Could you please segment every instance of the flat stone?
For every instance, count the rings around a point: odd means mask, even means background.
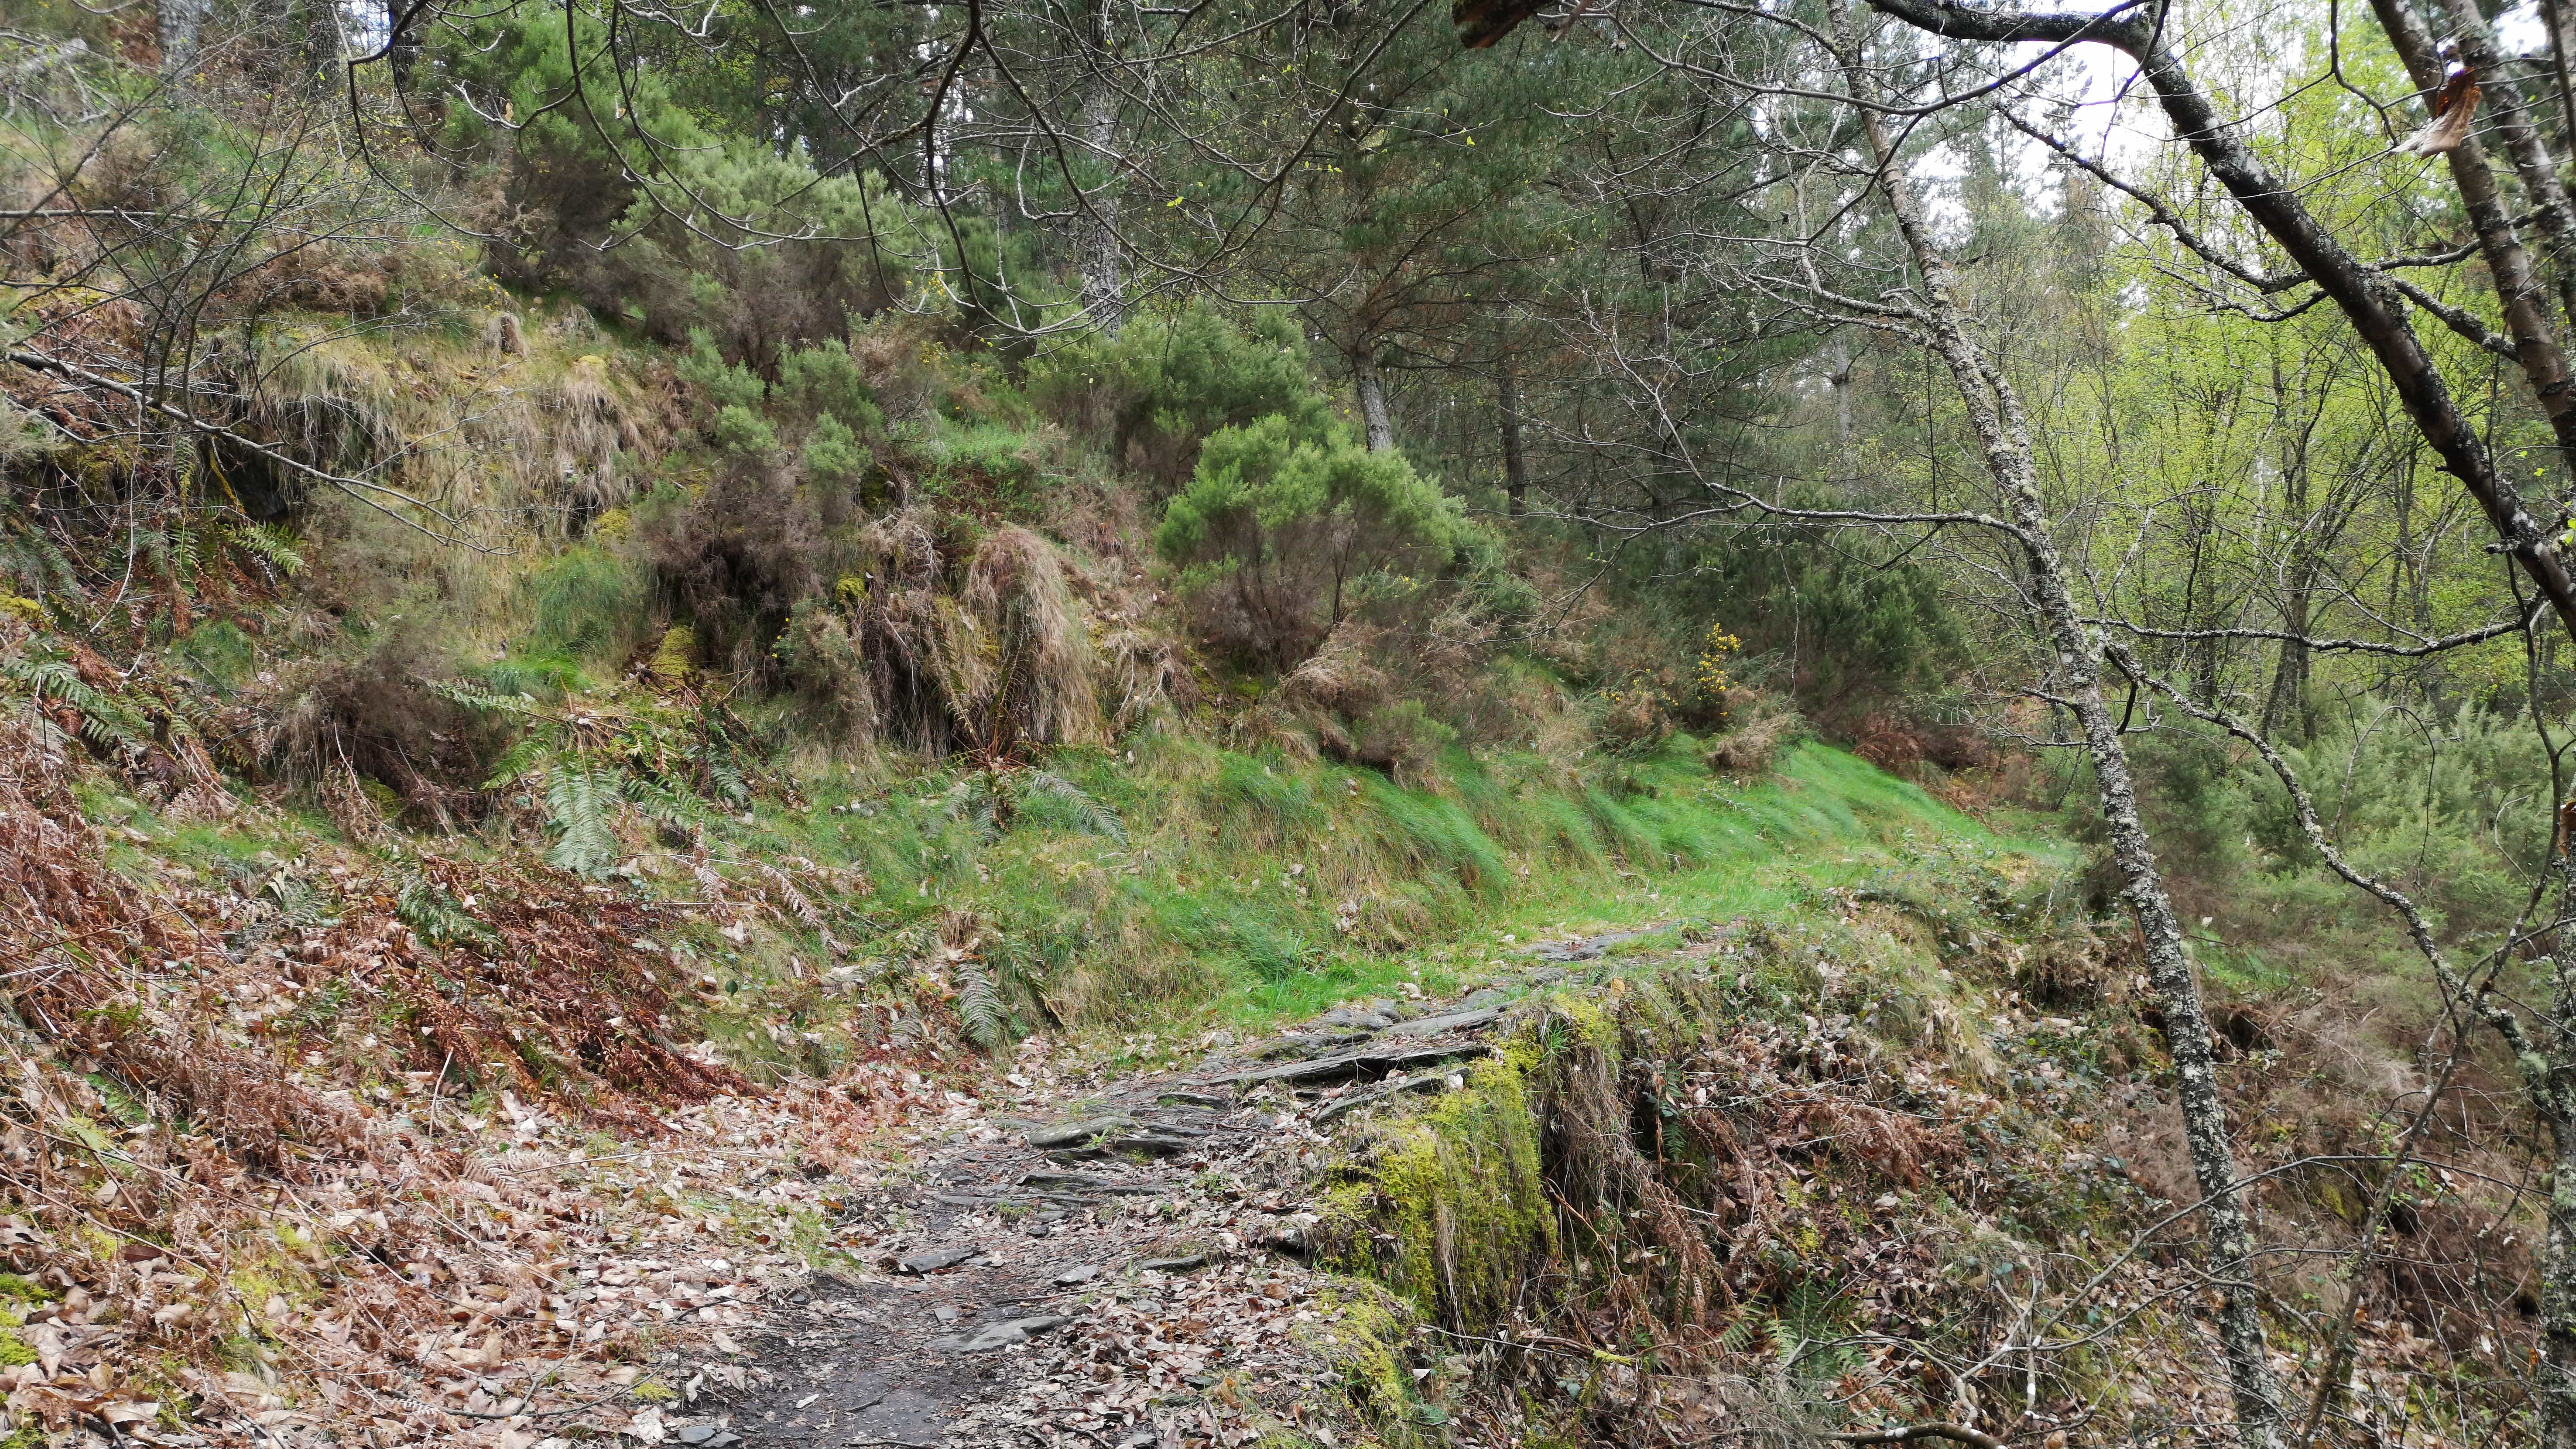
[[[1367,1041],[1374,1031],[1368,1030],[1327,1030],[1289,1034],[1261,1048],[1257,1055],[1268,1061],[1291,1058],[1308,1059]]]
[[[1037,1334],[1050,1330],[1071,1320],[1059,1314],[1013,1320],[988,1326],[964,1343],[963,1350],[969,1352],[989,1351],[1025,1341]]]
[[[1508,1004],[1510,997],[1505,991],[1495,987],[1486,987],[1478,990],[1463,998],[1458,1005],[1457,1010],[1471,1010]]]
[[[1189,1272],[1205,1267],[1208,1259],[1202,1254],[1189,1255],[1141,1262],[1138,1266],[1140,1271],[1172,1273]]]
[[[1446,1087],[1445,1074],[1425,1073],[1390,1082],[1372,1090],[1351,1092],[1318,1111],[1315,1118],[1317,1125],[1329,1124],[1366,1107],[1390,1100],[1399,1095],[1438,1092]]]
[[[1237,1071],[1211,1079],[1214,1083],[1231,1084],[1277,1081],[1292,1084],[1325,1083],[1361,1079],[1376,1080],[1394,1073],[1490,1054],[1493,1048],[1483,1042],[1363,1051],[1329,1058]]]
[[[706,1449],[726,1449],[742,1443],[741,1437],[719,1426],[711,1425],[687,1425],[673,1429],[673,1436],[677,1443],[690,1446],[702,1446]]]
[[[1092,1281],[1100,1277],[1101,1269],[1096,1265],[1084,1264],[1066,1268],[1055,1274],[1051,1281],[1057,1286],[1073,1286]]]
[[[1613,933],[1572,941],[1543,942],[1526,949],[1525,954],[1544,961],[1564,962],[1599,959],[1610,947],[1651,934],[1647,929]]]
[[[1134,1128],[1134,1119],[1121,1116],[1104,1116],[1070,1122],[1031,1127],[1024,1132],[1024,1138],[1030,1146],[1041,1149],[1063,1148]]]
[[[924,1275],[963,1263],[979,1254],[982,1250],[979,1246],[967,1245],[958,1247],[926,1250],[900,1259],[897,1264],[899,1271],[916,1275]]]
[[[1184,1091],[1165,1091],[1156,1098],[1159,1104],[1205,1108],[1214,1111],[1230,1110],[1234,1104],[1231,1098],[1209,1094]]]
[[[1445,1033],[1472,1030],[1489,1025],[1501,1016],[1501,1007],[1488,1007],[1479,1009],[1459,1011],[1443,1015],[1423,1017],[1391,1026],[1384,1032],[1384,1036],[1405,1038],[1440,1035]]]
[[[1049,1160],[1064,1163],[1099,1160],[1115,1156],[1130,1155],[1157,1158],[1175,1156],[1196,1149],[1204,1133],[1183,1135],[1158,1131],[1134,1134],[1092,1142],[1088,1145],[1054,1150],[1045,1154]]]
[[[1165,1185],[1121,1182],[1080,1173],[1033,1171],[1021,1177],[1020,1185],[1038,1189],[1053,1189],[1071,1192],[1139,1196],[1155,1195],[1165,1190]]]

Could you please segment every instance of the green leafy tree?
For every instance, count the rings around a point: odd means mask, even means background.
[[[1338,422],[1311,429],[1282,414],[1210,436],[1188,488],[1170,501],[1156,536],[1156,546],[1212,607],[1214,633],[1249,658],[1274,666],[1291,665],[1312,651],[1344,618],[1356,582],[1372,575],[1444,568],[1475,535],[1460,505],[1395,451],[1370,451]]]

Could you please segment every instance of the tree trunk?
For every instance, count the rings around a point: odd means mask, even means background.
[[[2220,1292],[2218,1326],[2244,1449],[2274,1449],[2281,1413],[2251,1272],[2254,1247],[2215,1066],[2213,1039],[2181,927],[2138,812],[2135,788],[2116,717],[2101,695],[2102,644],[2083,622],[2056,549],[2031,447],[2028,421],[2017,392],[1968,333],[1958,304],[1955,275],[1928,229],[1899,157],[1888,143],[1877,112],[1862,106],[1860,114],[1897,227],[1923,276],[1923,310],[1934,351],[1949,368],[2030,568],[2030,596],[2055,653],[2053,693],[2076,716],[2096,778],[2100,809],[2127,898],[2140,924],[2150,982],[2162,1011],[2205,1229],[2208,1274]]]
[[[1519,389],[1512,362],[1507,356],[1501,365],[1498,387],[1498,408],[1506,487],[1508,516],[1520,517],[1526,508],[1527,472],[1522,436]]]
[[[1838,329],[1827,351],[1832,367],[1828,380],[1835,401],[1837,450],[1843,466],[1848,467],[1855,438],[1852,391],[1853,356],[1848,336]]]
[[[179,73],[193,63],[203,28],[211,12],[211,0],[160,0],[157,19],[161,66],[165,75]]]
[[[1394,445],[1394,436],[1382,382],[1371,348],[1365,344],[1350,353],[1355,387],[1362,416],[1367,449],[1372,452],[1390,450]]]
[[[2572,387],[2558,333],[2550,318],[2548,294],[2521,243],[2480,141],[2474,135],[2448,153],[2449,168],[2486,260],[2517,361],[2561,448],[2563,461],[2576,461],[2576,387]],[[2441,89],[2445,76],[2435,45],[2406,0],[2372,0],[2383,29],[2414,82],[2429,95]],[[2546,230],[2553,207],[2545,201],[2535,208]]]
[[[1117,234],[1120,209],[1118,134],[1118,96],[1108,71],[1112,62],[1108,7],[1104,1],[1092,7],[1088,40],[1095,73],[1088,79],[1082,99],[1079,126],[1088,161],[1103,167],[1107,177],[1101,185],[1076,199],[1077,212],[1072,229],[1079,283],[1078,301],[1106,335],[1115,335],[1123,320],[1124,261]]]
[[[2541,1408],[2543,1449],[2576,1449],[2576,1041],[2562,1024],[2576,1020],[2576,955],[2563,927],[2553,944],[2553,1014],[2540,1024],[2548,1060],[2535,1064],[2520,1050],[2527,1089],[2549,1130],[2553,1151],[2553,1170],[2546,1210],[2540,1306],[2541,1358],[2533,1390]],[[2561,857],[2562,921],[2576,900],[2576,874]]]
[[[2462,411],[2440,371],[2405,318],[2403,299],[2386,276],[2361,262],[2308,212],[2297,188],[2286,183],[2230,128],[2168,47],[2163,12],[2051,12],[1974,8],[1960,0],[1867,0],[1872,7],[1936,35],[2001,44],[2092,41],[2112,46],[2134,59],[2181,141],[2189,145],[2249,219],[2264,230],[2335,304],[2385,372],[2416,429],[2479,506],[2504,547],[2554,610],[2571,636],[2576,638],[2576,576],[2524,506],[2515,485],[2498,470],[2477,425]]]
[[[2451,19],[2460,59],[2476,73],[2483,95],[2483,105],[2530,197],[2532,216],[2547,242],[2558,283],[2562,306],[2571,322],[2576,322],[2576,213],[2545,141],[2532,120],[2494,34],[2473,0],[2439,0]],[[2432,85],[2440,85],[2438,63]]]
[[[2269,738],[2288,736],[2303,746],[2310,741],[2307,701],[2309,653],[2303,640],[2294,637],[2281,643],[2272,683],[2261,718],[2260,729]],[[2308,625],[2309,603],[2307,586],[2303,583],[2294,587],[2284,612],[2283,632],[2302,636]]]

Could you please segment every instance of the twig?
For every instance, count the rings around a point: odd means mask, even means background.
[[[2003,1440],[1959,1424],[1943,1421],[1875,1431],[1831,1434],[1823,1436],[1833,1442],[1860,1444],[1885,1444],[1904,1443],[1927,1439],[1943,1439],[1972,1446],[1976,1449],[2008,1449]]]

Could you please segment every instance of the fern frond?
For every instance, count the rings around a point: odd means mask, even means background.
[[[182,524],[169,531],[166,555],[166,576],[172,583],[183,587],[193,582],[200,571],[203,560],[203,530]]]
[[[302,571],[306,562],[299,540],[289,531],[277,524],[253,523],[228,530],[228,542],[259,560],[280,575],[290,577]]]
[[[500,694],[470,681],[423,680],[421,685],[435,695],[469,709],[525,717],[540,716],[540,711],[526,696]]]
[[[703,752],[703,760],[721,798],[738,808],[748,809],[752,802],[752,791],[748,779],[735,761],[728,757],[710,750]]]
[[[1127,839],[1122,819],[1112,810],[1068,780],[1049,771],[1031,770],[1026,773],[1026,784],[1030,790],[1063,800],[1074,808],[1077,826],[1087,833],[1103,836],[1122,843]]]
[[[56,700],[71,706],[81,714],[80,732],[85,740],[103,750],[122,747],[139,749],[145,747],[151,729],[146,721],[125,705],[98,692],[81,678],[71,662],[60,658],[30,657],[0,663],[0,672],[40,700]]]
[[[311,884],[284,871],[271,875],[262,890],[276,903],[285,920],[300,926],[322,926],[330,924],[338,918],[329,909],[328,903]]]
[[[992,1050],[1007,1042],[1009,1023],[994,974],[979,960],[968,956],[956,962],[959,1013],[969,1035],[979,1045]]]
[[[545,793],[552,825],[561,833],[547,859],[560,867],[586,877],[602,876],[617,863],[619,844],[607,812],[622,795],[614,780],[603,779],[603,772],[576,760],[559,760],[546,770]]]
[[[481,787],[486,790],[503,790],[540,773],[554,760],[556,753],[550,740],[530,734],[519,739],[506,748],[495,762],[490,776]]]
[[[620,772],[619,786],[622,797],[647,817],[659,822],[693,828],[705,823],[705,812],[696,802],[645,776],[631,772]]]
[[[466,911],[462,904],[442,888],[418,874],[406,875],[398,892],[395,915],[432,945],[443,946],[467,942],[488,945],[497,939],[492,931]]]

